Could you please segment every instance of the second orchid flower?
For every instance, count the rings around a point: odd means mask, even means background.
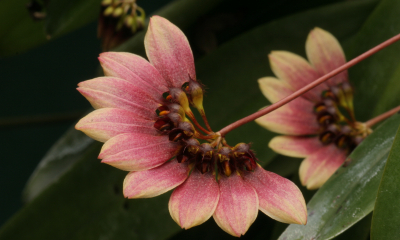
[[[258,124],[272,131],[286,135],[273,138],[269,144],[272,149],[281,154],[293,157],[305,158],[301,164],[299,172],[301,183],[309,189],[316,189],[322,186],[337,169],[341,166],[352,149],[360,143],[372,131],[364,124],[356,121],[353,106],[353,90],[348,80],[348,72],[344,71],[280,108],[256,120]],[[336,38],[328,32],[316,27],[308,36],[306,43],[306,51],[309,62],[301,56],[285,51],[273,51],[269,56],[271,68],[277,78],[267,77],[259,79],[259,84],[262,92],[269,101],[274,103],[346,63],[344,52]]]

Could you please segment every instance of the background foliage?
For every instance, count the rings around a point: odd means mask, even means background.
[[[97,57],[100,52],[100,43],[96,36],[96,20],[99,9],[99,0],[50,1],[47,11],[48,17],[42,21],[32,21],[27,13],[24,0],[7,0],[0,2],[0,72],[2,79],[1,98],[3,109],[0,122],[2,136],[1,143],[4,163],[0,171],[0,187],[3,193],[0,203],[2,207],[0,239],[228,239],[232,238],[217,227],[213,220],[187,231],[182,231],[169,216],[167,205],[169,193],[153,199],[125,200],[121,193],[122,181],[126,173],[99,163],[97,155],[101,145],[69,127],[90,108],[88,104],[75,90],[76,83],[99,75]],[[304,44],[308,32],[316,26],[326,29],[335,35],[343,45],[347,58],[351,59],[388,38],[400,33],[400,2],[396,0],[310,1],[263,1],[191,0],[157,1],[138,1],[148,14],[156,14],[166,17],[185,31],[195,54],[198,78],[207,86],[205,107],[213,128],[218,129],[269,104],[259,91],[256,79],[271,74],[267,54],[272,50],[287,50],[305,56]],[[394,116],[381,126],[349,156],[352,162],[339,170],[331,180],[316,193],[301,189],[309,203],[309,221],[307,226],[289,226],[275,222],[261,213],[243,239],[368,239],[372,221],[372,239],[394,239],[400,219],[392,214],[396,208],[389,204],[400,195],[395,188],[400,181],[396,168],[399,157],[399,137],[392,143],[400,122],[400,116]],[[349,70],[350,80],[355,88],[355,107],[357,118],[364,121],[399,104],[400,44],[396,43]],[[275,154],[267,146],[268,141],[275,135],[250,122],[226,136],[229,143],[252,142],[258,157],[266,168],[291,179],[299,185],[297,171],[300,161]],[[140,32],[115,50],[144,54],[143,42],[144,32]],[[376,210],[371,215],[377,195]],[[21,191],[25,203],[21,205]],[[54,146],[45,154],[54,141]],[[388,166],[384,167],[389,155]]]

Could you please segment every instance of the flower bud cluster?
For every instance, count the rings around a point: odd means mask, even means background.
[[[197,139],[192,138],[183,141],[183,146],[177,156],[178,162],[182,163],[186,162],[193,165],[203,174],[210,171],[214,172],[215,171],[228,177],[233,173],[242,173],[245,171],[252,171],[257,167],[256,158],[249,145],[241,142],[234,147],[225,146],[215,149],[211,143],[200,143]]]
[[[339,148],[350,151],[354,149],[367,135],[371,133],[371,129],[365,127],[362,123],[356,122],[354,115],[353,104],[353,90],[351,86],[347,81],[336,86],[333,86],[328,90],[322,93],[321,101],[316,104],[314,108],[318,123],[320,124],[319,137],[320,141],[324,144],[334,143]]]
[[[194,116],[190,108],[190,105],[195,107],[203,117],[205,115],[203,105],[203,90],[201,84],[194,80],[190,79],[189,83],[185,84],[182,88],[170,88],[166,95],[164,104],[158,108],[158,117],[153,126],[163,135],[168,135],[170,141],[179,143],[181,146],[176,156],[178,163],[186,163],[196,168],[202,173],[213,172],[229,176],[234,173],[242,173],[245,171],[252,171],[257,167],[256,158],[249,145],[241,142],[234,147],[229,146],[221,139],[220,135],[211,131],[209,132],[200,126]],[[207,135],[202,135],[200,130],[207,133]],[[199,143],[200,139],[204,143]]]
[[[125,41],[131,37],[137,32],[143,29],[145,20],[145,14],[144,10],[137,5],[135,0],[103,0],[101,4],[101,10],[99,19],[98,32],[98,37],[102,39],[102,45],[103,51],[107,51],[117,46]]]

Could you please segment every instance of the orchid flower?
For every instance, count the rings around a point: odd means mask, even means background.
[[[270,130],[287,136],[277,136],[270,141],[269,146],[275,151],[281,154],[293,157],[305,158],[301,164],[299,171],[301,183],[309,189],[316,189],[322,186],[329,178],[343,163],[347,155],[372,131],[364,124],[356,121],[353,108],[353,91],[348,79],[348,74],[346,70],[302,95],[302,96],[285,105],[277,110],[257,119],[257,123]],[[260,89],[268,100],[273,103],[287,96],[306,85],[346,63],[345,55],[337,39],[331,33],[316,27],[309,34],[306,43],[306,52],[309,62],[301,56],[285,51],[273,51],[269,56],[271,68],[277,78],[267,77],[259,79]]]
[[[229,146],[218,133],[214,133],[208,123],[203,106],[203,86],[197,81],[193,56],[188,40],[180,29],[162,17],[155,16],[151,18],[145,38],[146,52],[149,62],[136,54],[110,52],[102,53],[99,59],[106,76],[97,78],[79,83],[78,91],[90,102],[95,109],[76,124],[76,129],[80,130],[98,141],[105,142],[99,155],[102,162],[128,172],[123,184],[123,195],[128,198],[148,198],[157,196],[175,188],[169,200],[169,210],[173,220],[183,228],[188,229],[203,223],[212,216],[218,225],[229,234],[239,237],[245,233],[256,218],[259,210],[276,220],[287,223],[307,224],[307,212],[304,198],[295,184],[279,175],[266,171],[258,164],[255,156],[248,144],[240,143],[233,147]],[[207,126],[206,130],[196,120],[190,106],[195,107],[200,113]]]

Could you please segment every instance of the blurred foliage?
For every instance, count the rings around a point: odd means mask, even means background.
[[[317,25],[331,32],[342,42],[348,59],[352,58],[400,32],[400,2],[395,0],[317,1],[303,1],[291,0],[279,1],[175,0],[154,13],[165,17],[185,31],[195,54],[198,78],[206,85],[205,108],[213,129],[218,129],[265,106],[268,102],[259,91],[256,79],[271,74],[267,54],[272,50],[286,50],[305,56],[304,42],[309,31]],[[0,229],[0,239],[126,239],[232,239],[211,220],[200,226],[183,232],[170,218],[167,206],[169,193],[152,199],[129,200],[123,199],[121,186],[125,173],[99,163],[97,156],[101,144],[92,141],[72,128],[53,146],[38,166],[24,190],[24,199],[29,202]],[[306,227],[290,226],[282,236],[296,236],[288,239],[302,239],[298,236],[312,236],[316,239],[333,238],[349,227],[346,232],[334,239],[364,239],[368,238],[372,211],[380,178],[399,120],[397,116],[390,119],[363,143],[352,155],[350,165],[341,169],[310,201],[309,223]],[[40,22],[31,20],[23,0],[0,1],[0,56],[13,55],[47,42],[46,37],[56,38],[81,27],[97,18],[100,0],[49,1],[46,7],[46,18]],[[358,120],[366,120],[397,105],[400,99],[398,80],[400,76],[400,44],[397,43],[350,69],[350,81],[355,87],[355,109]],[[231,145],[241,142],[250,142],[262,164],[268,169],[288,177],[299,185],[297,171],[300,160],[279,156],[266,147],[274,134],[264,130],[254,123],[249,123],[228,134],[227,139]],[[276,239],[287,225],[274,221],[261,213],[243,239]],[[146,31],[142,31],[114,50],[119,51],[128,51],[144,55],[143,38]],[[168,1],[160,1],[151,9],[149,1],[139,2],[149,15]],[[58,95],[56,91],[44,88],[38,80],[38,93]],[[376,216],[389,214],[391,208],[386,204],[382,204],[382,210]],[[86,109],[83,99],[79,104],[63,104],[78,109]],[[17,70],[22,66],[22,56],[13,60]],[[78,38],[73,43],[78,50],[85,40]],[[90,77],[86,75],[67,81],[75,83]],[[308,200],[314,193],[301,188]],[[71,94],[61,94],[65,103],[69,101]],[[32,51],[31,59],[35,59],[41,49]],[[354,184],[343,189],[346,177],[353,179],[346,184]],[[61,41],[57,41],[47,44],[56,49]],[[90,55],[82,51],[76,58],[85,61],[81,57]],[[384,176],[389,179],[395,172],[385,172]],[[89,33],[95,38],[94,23]],[[396,186],[387,184],[387,180],[380,187]],[[74,68],[68,68],[68,73],[73,72]],[[32,112],[28,107],[24,114]],[[91,40],[90,45],[100,42]],[[61,63],[64,57],[58,56]]]

